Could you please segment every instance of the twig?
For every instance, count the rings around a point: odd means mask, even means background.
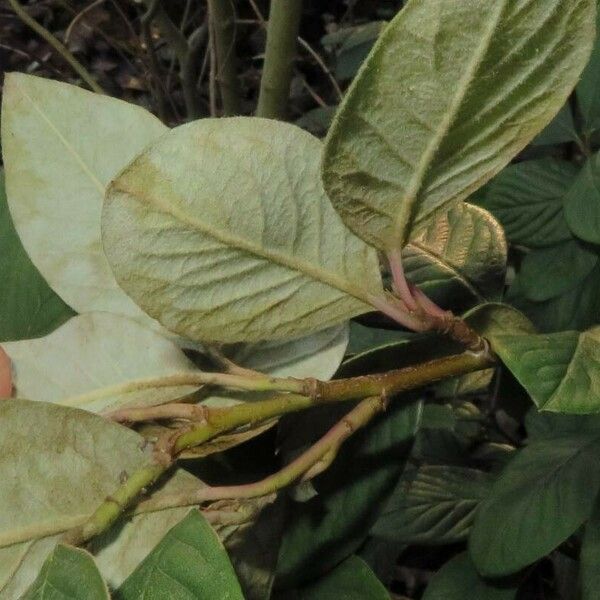
[[[90,4],[79,12],[72,20],[66,30],[64,35],[65,43],[68,43],[73,29],[76,24],[90,11],[94,9],[97,6],[105,2],[105,0],[96,0]]]
[[[212,23],[212,19],[209,18],[209,96],[209,109],[211,117],[217,117],[216,94],[217,62],[215,44],[215,37],[214,24]]]
[[[146,4],[147,9],[140,19],[142,37],[148,54],[151,74],[151,89],[153,90],[157,105],[157,111],[159,116],[162,121],[166,121],[166,108],[165,95],[161,87],[160,66],[157,57],[151,30],[151,23],[158,9],[158,0],[152,0]]]
[[[241,112],[240,91],[236,65],[235,40],[236,27],[234,6],[231,0],[209,0],[208,3],[210,19],[213,27],[213,38],[216,55],[216,81],[219,86],[223,112],[225,116],[237,115]]]
[[[101,94],[105,93],[101,86],[96,82],[91,74],[59,40],[51,33],[28,14],[17,0],[8,0],[10,5],[21,20],[47,42],[55,51],[59,53],[62,57],[76,72],[87,85],[95,92]]]
[[[259,402],[238,404],[227,408],[214,408],[206,407],[203,422],[183,430],[177,430],[161,439],[155,445],[152,462],[136,472],[111,496],[104,501],[85,524],[67,533],[65,539],[71,543],[80,544],[104,531],[133,503],[144,489],[151,485],[174,464],[176,457],[183,451],[200,445],[222,434],[247,424],[256,424],[272,418],[322,404],[376,396],[392,397],[396,394],[445,378],[464,374],[492,366],[495,361],[486,344],[481,352],[468,352],[431,361],[418,365],[385,373],[327,382],[313,382],[314,391],[311,396],[290,393]]]
[[[257,109],[256,114],[260,117],[279,119],[284,119],[286,115],[293,69],[293,63],[296,52],[297,39],[302,9],[302,0],[271,0],[269,17],[267,29],[267,40]]]
[[[208,22],[207,20],[190,35],[188,42],[188,50],[184,61],[181,65],[181,80],[188,117],[193,119],[200,116],[199,98],[196,92],[196,85],[199,62],[198,60],[200,48],[207,42],[208,30]]]

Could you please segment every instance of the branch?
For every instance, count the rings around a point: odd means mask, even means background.
[[[240,88],[237,73],[235,47],[235,35],[236,31],[234,6],[232,0],[209,0],[208,4],[210,17],[213,30],[213,35],[217,66],[216,73],[216,80],[219,85],[224,116],[236,115],[241,113]]]
[[[76,72],[87,85],[95,92],[101,94],[105,93],[101,86],[96,82],[91,74],[60,41],[45,28],[29,15],[17,0],[8,0],[10,5],[21,20],[47,42],[55,51],[59,53],[62,57]]]
[[[267,41],[256,116],[275,119],[284,119],[286,115],[293,69],[293,62],[296,51],[296,41],[298,34],[302,8],[302,0],[271,0],[270,10],[267,31]]]
[[[468,352],[431,361],[422,364],[380,374],[326,382],[312,381],[313,392],[311,396],[288,393],[275,398],[253,403],[246,403],[224,408],[205,407],[203,421],[184,430],[177,430],[158,441],[154,449],[153,462],[139,470],[111,496],[107,498],[85,524],[67,533],[65,540],[70,543],[80,544],[106,530],[136,499],[143,490],[152,484],[172,466],[177,456],[184,450],[198,446],[221,434],[248,424],[256,424],[271,418],[328,403],[376,396],[385,398],[445,378],[464,374],[489,367],[495,363],[486,342],[481,352]]]

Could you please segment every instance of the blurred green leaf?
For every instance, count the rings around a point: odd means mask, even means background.
[[[82,549],[58,544],[45,561],[37,578],[20,600],[110,600],[108,590],[95,564],[92,556]]]
[[[600,589],[600,569],[597,567],[600,563],[600,499],[598,497],[595,508],[586,526],[583,538],[580,557],[581,565],[582,600],[596,600]]]
[[[53,330],[75,314],[49,286],[29,258],[23,247],[13,224],[6,199],[4,183],[4,173],[0,170],[0,237],[2,250],[0,254],[0,305],[2,309],[0,313],[0,342],[33,338],[45,335]]]
[[[489,493],[493,479],[489,474],[474,469],[449,466],[426,466],[419,467],[415,476],[402,482],[390,499],[371,531],[373,535],[409,544],[427,545],[432,544],[449,544],[464,540],[468,536],[477,506]]]
[[[596,327],[583,332],[570,331],[551,334],[528,335],[526,334],[497,336],[492,347],[506,366],[529,393],[538,408],[555,412],[582,414],[600,412],[600,327]]]
[[[600,244],[600,152],[589,158],[575,179],[565,198],[565,215],[567,223],[574,234],[583,240],[591,243]],[[598,117],[600,122],[600,111]]]
[[[455,557],[445,564],[434,576],[426,589],[423,600],[513,600],[516,596],[517,588],[509,584],[504,584],[487,581],[479,575],[467,553],[465,552]]]
[[[522,292],[527,299],[534,301],[544,301],[555,298],[576,287],[586,279],[599,262],[598,249],[584,245],[573,239],[547,248],[535,250],[526,255],[521,264],[519,275]]]
[[[596,130],[600,127],[600,12],[597,12],[596,18],[597,32],[595,44],[589,61],[576,88],[576,95],[579,106],[584,122],[584,132],[588,134]]]
[[[600,464],[597,459],[600,448],[600,433],[579,433],[534,441],[518,453],[509,463],[493,486],[490,495],[478,508],[470,537],[470,556],[483,576],[501,576],[516,572],[548,554],[577,530],[589,516],[600,487]]]
[[[118,590],[117,595],[118,600],[162,600],[166,598],[176,598],[180,600],[245,600],[228,556],[219,538],[198,510],[193,510],[181,522],[171,529],[163,539],[128,578]]]
[[[510,242],[533,248],[546,247],[572,238],[563,213],[563,201],[578,172],[577,167],[569,162],[552,158],[544,158],[510,165],[503,170],[473,198],[474,202],[490,211],[501,223]]]
[[[389,600],[389,593],[364,561],[353,554],[329,573],[310,585],[300,589],[298,595],[298,600]]]

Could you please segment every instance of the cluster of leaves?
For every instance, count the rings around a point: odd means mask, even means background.
[[[330,41],[360,55],[376,33],[382,32],[336,113],[325,144],[295,126],[252,118],[204,119],[170,130],[141,108],[55,82],[13,73],[4,84],[2,135],[8,198],[0,202],[2,236],[0,341],[13,366],[15,397],[0,403],[0,477],[15,484],[0,489],[0,598],[108,598],[108,586],[115,597],[248,598],[387,598],[394,564],[426,546],[445,546],[423,598],[508,599],[529,593],[549,555],[557,581],[575,597],[579,555],[583,598],[593,599],[598,585],[600,471],[595,462],[600,442],[600,393],[600,347],[595,284],[600,242],[600,200],[595,184],[595,132],[600,115],[595,96],[597,48],[572,98],[567,99],[592,50],[593,0],[546,0],[482,3],[478,11],[450,0],[412,0],[385,29],[380,25]],[[240,456],[228,453],[220,464],[206,456],[217,449],[201,447],[189,469],[177,468],[137,511],[91,543],[87,552],[57,543],[62,533],[86,521],[101,501],[149,459],[156,425],[135,432],[95,414],[114,408],[155,406],[181,398],[220,407],[257,398],[190,387],[127,388],[117,384],[191,371],[210,358],[201,343],[218,341],[237,364],[276,375],[328,379],[396,368],[456,352],[456,346],[435,335],[365,327],[374,307],[394,316],[398,309],[380,274],[377,251],[389,256],[400,250],[407,278],[443,307],[466,312],[463,319],[488,340],[504,365],[493,383],[490,369],[433,385],[398,402],[345,445],[327,472],[277,498],[216,503],[202,509],[161,508],[161,498],[197,488],[212,480],[250,481],[265,468],[253,460],[239,471]],[[282,419],[276,445],[284,463],[324,433],[344,412],[336,406]],[[525,311],[544,333],[536,333],[527,319],[502,301],[508,248],[495,216],[502,224],[511,247],[511,283],[507,300]],[[566,100],[567,104],[519,162],[501,171],[548,123]],[[232,434],[226,445],[237,445],[263,430]],[[468,204],[463,201],[491,178],[490,183]]]

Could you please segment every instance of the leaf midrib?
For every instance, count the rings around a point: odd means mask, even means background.
[[[145,198],[146,202],[160,212],[175,219],[189,227],[198,231],[224,245],[247,253],[309,277],[316,281],[343,292],[359,300],[367,305],[371,305],[371,297],[383,294],[383,289],[371,292],[353,285],[348,281],[331,272],[320,269],[313,264],[265,247],[256,245],[242,238],[215,227],[211,228],[201,221],[187,214],[174,204],[166,204],[153,195]],[[113,182],[108,193],[116,191],[125,194],[139,204],[136,193],[126,188],[122,179]]]
[[[460,108],[478,68],[481,64],[487,53],[495,31],[509,0],[503,0],[497,4],[496,13],[485,30],[480,44],[474,53],[471,61],[459,81],[456,92],[449,105],[446,114],[439,124],[436,132],[432,137],[421,157],[416,170],[407,185],[403,199],[399,206],[399,210],[394,220],[392,232],[392,247],[400,247],[404,244],[408,226],[413,217],[413,207],[422,188],[426,175],[443,139],[450,130],[459,112]]]

